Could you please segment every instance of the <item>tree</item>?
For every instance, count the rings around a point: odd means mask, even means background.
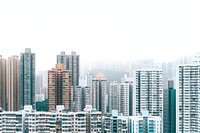
[[[45,100],[40,102],[36,102],[36,110],[39,111],[46,111],[47,113],[48,109],[48,99]]]

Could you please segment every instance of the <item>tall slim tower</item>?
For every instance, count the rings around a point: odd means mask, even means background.
[[[163,89],[163,133],[176,133],[176,90],[174,88],[174,81],[172,80],[168,80],[168,89]]]
[[[120,110],[123,114],[125,116],[133,116],[134,108],[134,103],[132,103],[136,100],[133,100],[134,96],[132,95],[134,94],[133,91],[133,78],[129,77],[128,78],[125,74],[124,79],[123,77],[121,81],[120,92]]]
[[[176,93],[177,97],[176,114],[177,114],[176,121],[176,132],[179,133],[187,133],[200,132],[200,64],[198,63],[196,64],[186,64],[178,66],[177,85]]]
[[[30,48],[26,48],[25,51],[25,53],[21,53],[20,60],[20,108],[23,109],[24,105],[35,105],[35,53],[31,53],[31,49]]]
[[[109,112],[112,112],[112,110],[116,110],[120,111],[120,83],[119,83],[115,81],[114,81],[110,83],[110,95],[109,100],[110,98],[109,103],[109,108],[110,106]]]
[[[72,50],[71,55],[65,55],[65,54],[64,50],[60,55],[57,55],[57,63],[60,64],[64,64],[64,69],[66,70],[70,70],[71,72],[71,81],[73,88],[73,102],[75,99],[75,91],[74,93],[76,86],[79,86],[79,55],[76,55],[76,52],[73,52]]]
[[[48,99],[48,71],[44,70],[46,71],[39,71],[38,73],[38,77],[39,75],[42,79],[42,85],[41,94],[44,95],[44,99]]]
[[[96,111],[100,111],[104,114],[106,113],[107,107],[107,103],[106,105],[107,101],[106,86],[106,79],[102,73],[99,73],[95,76],[97,77],[93,79],[92,82],[92,104],[93,108],[95,108],[98,110]]]
[[[168,126],[168,133],[176,133],[176,91],[174,87],[174,82],[173,80],[169,80],[168,83],[168,118],[167,122]]]
[[[8,111],[16,111],[20,110],[20,64],[19,57],[17,56],[11,56],[13,57],[8,57],[7,66],[7,85],[8,101]]]
[[[70,71],[64,69],[64,64],[56,64],[56,69],[49,70],[48,73],[48,95],[49,111],[57,110],[56,109],[56,105],[64,105],[65,109],[70,110],[71,110],[71,75]]]
[[[42,84],[43,86],[42,80],[42,76],[38,74],[37,74],[35,78],[35,100],[36,102],[45,100],[44,95],[42,92],[43,87]]]
[[[2,56],[0,56],[0,107],[4,109],[2,110],[7,110],[6,103],[7,102],[6,97],[6,92],[7,94],[6,89],[6,59],[2,58]]]
[[[162,111],[163,113],[163,98],[162,79],[162,71],[158,69],[145,68],[147,69],[136,70],[135,77],[136,75],[136,113],[140,113],[144,110],[148,110],[151,115],[158,116],[162,117],[163,116]]]
[[[84,86],[77,86],[75,92],[75,103],[76,107],[75,105],[74,109],[76,112],[80,111],[84,111],[83,110],[86,106],[87,105],[91,105],[91,91],[90,87]]]

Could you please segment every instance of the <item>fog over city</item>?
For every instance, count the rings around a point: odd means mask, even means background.
[[[175,133],[200,133],[200,16],[200,0],[0,0],[0,132],[7,133],[15,132],[20,133],[36,132],[77,133]]]
[[[115,61],[131,61],[143,59],[153,59],[160,62],[167,62],[175,60],[183,56],[191,55],[200,52],[200,24],[200,1],[194,0],[157,0],[149,1],[145,0],[123,1],[116,1],[112,0],[108,1],[95,1],[89,0],[79,1],[81,0],[70,1],[60,0],[62,1],[48,0],[23,1],[21,0],[16,1],[12,0],[0,0],[0,55],[6,58],[13,55],[19,55],[26,48],[31,48],[32,52],[36,53],[36,70],[48,70],[55,66],[56,57],[62,50],[69,54],[73,51],[79,54],[82,62],[91,62],[104,60]]]

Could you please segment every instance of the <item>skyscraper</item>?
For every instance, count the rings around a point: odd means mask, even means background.
[[[64,69],[64,64],[56,64],[56,69],[49,70],[48,73],[48,95],[49,111],[56,110],[56,105],[64,105],[65,109],[70,110],[71,110],[71,75],[70,71]]]
[[[129,119],[129,133],[163,133],[162,130],[162,118],[158,116],[154,116],[150,115],[148,111],[143,111],[139,114],[141,115],[134,116],[130,116]]]
[[[23,109],[24,105],[34,105],[35,103],[35,53],[31,53],[31,49],[30,48],[26,48],[25,51],[25,53],[21,53],[20,58],[20,108]]]
[[[168,83],[168,133],[176,133],[176,121],[175,123],[176,119],[176,91],[174,87],[174,82],[173,80],[169,80]]]
[[[158,116],[162,117],[163,107],[163,98],[162,79],[162,71],[158,69],[147,68],[145,69],[136,70],[135,77],[136,75],[136,113],[140,113],[144,110],[148,110],[151,115]]]
[[[0,107],[4,109],[2,110],[7,110],[6,103],[7,102],[6,97],[6,92],[7,94],[6,89],[6,59],[2,58],[2,56],[0,56]]]
[[[42,84],[43,86],[42,80],[42,76],[38,74],[36,75],[35,84],[35,99],[36,103],[38,101],[43,101],[44,99],[44,94],[42,92],[43,87]]]
[[[134,98],[133,93],[134,95],[133,84],[133,78],[129,77],[126,76],[126,75],[122,78],[121,82],[120,91],[120,109],[121,113],[125,116],[133,116],[134,108],[134,103],[132,102],[136,101],[132,98]]]
[[[37,94],[41,94],[42,84],[42,77],[40,75],[36,75],[35,84],[35,93]]]
[[[168,125],[168,108],[169,102],[168,98],[169,100],[168,85],[168,78],[167,69],[167,65],[166,63],[162,63],[162,76],[163,92],[163,131],[164,133],[168,133],[168,128],[169,130]]]
[[[176,132],[179,133],[185,133],[200,132],[200,89],[199,91],[200,85],[200,65],[197,61],[197,64],[189,64],[179,65],[178,68],[177,79],[178,77],[176,93],[177,97],[176,113],[176,125],[177,123]]]
[[[42,85],[41,94],[44,95],[44,99],[48,99],[48,71],[44,70],[46,71],[39,71],[38,73],[38,77],[39,75],[42,79]]]
[[[66,70],[70,70],[71,72],[71,80],[73,88],[73,102],[75,98],[75,87],[78,86],[79,86],[79,55],[76,55],[76,52],[73,52],[72,50],[71,55],[65,55],[65,53],[63,50],[60,55],[57,55],[57,64],[64,64],[64,69]]]
[[[106,113],[107,107],[107,101],[106,86],[106,79],[102,73],[98,73],[96,76],[96,78],[93,78],[92,83],[92,104],[93,108],[97,109],[97,111],[101,111],[104,115]]]
[[[166,133],[176,133],[176,90],[174,88],[174,82],[173,80],[169,80],[168,83],[168,89],[164,89],[163,92],[163,132]]]
[[[110,85],[110,95],[109,99],[110,97],[109,104],[110,105],[109,108],[110,106],[109,112],[112,112],[112,110],[116,110],[120,111],[120,83],[119,83],[115,81],[113,82],[111,82]]]
[[[8,111],[16,111],[20,110],[20,64],[19,57],[17,56],[11,56],[13,57],[8,57],[7,66],[7,83],[8,103],[7,101],[8,105]]]
[[[80,111],[84,111],[83,110],[86,106],[87,105],[92,105],[91,102],[91,91],[90,87],[84,86],[78,86],[74,89],[76,89],[75,92],[75,105],[74,109],[76,112]]]
[[[122,114],[118,113],[118,110],[112,110],[111,113],[105,114],[107,115],[102,116],[102,128],[104,133],[132,133],[130,132],[129,131],[129,116],[123,116]]]

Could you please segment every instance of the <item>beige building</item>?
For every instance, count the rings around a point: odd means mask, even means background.
[[[0,56],[0,107],[4,108],[2,109],[5,110],[6,110],[6,59],[2,58],[2,56]]]
[[[8,111],[16,111],[20,110],[20,64],[19,57],[17,56],[11,56],[13,57],[8,57],[7,64],[7,86],[8,100],[7,98],[8,102]]]
[[[48,95],[49,111],[57,110],[56,109],[56,105],[64,105],[65,109],[70,110],[71,110],[71,74],[69,70],[65,70],[64,68],[64,64],[56,64],[56,69],[49,70],[48,73]]]
[[[120,109],[121,113],[125,116],[133,116],[134,110],[134,102],[135,100],[133,94],[134,94],[133,91],[134,91],[133,86],[133,78],[131,77],[127,77],[127,75],[126,75],[121,79],[120,88]]]

